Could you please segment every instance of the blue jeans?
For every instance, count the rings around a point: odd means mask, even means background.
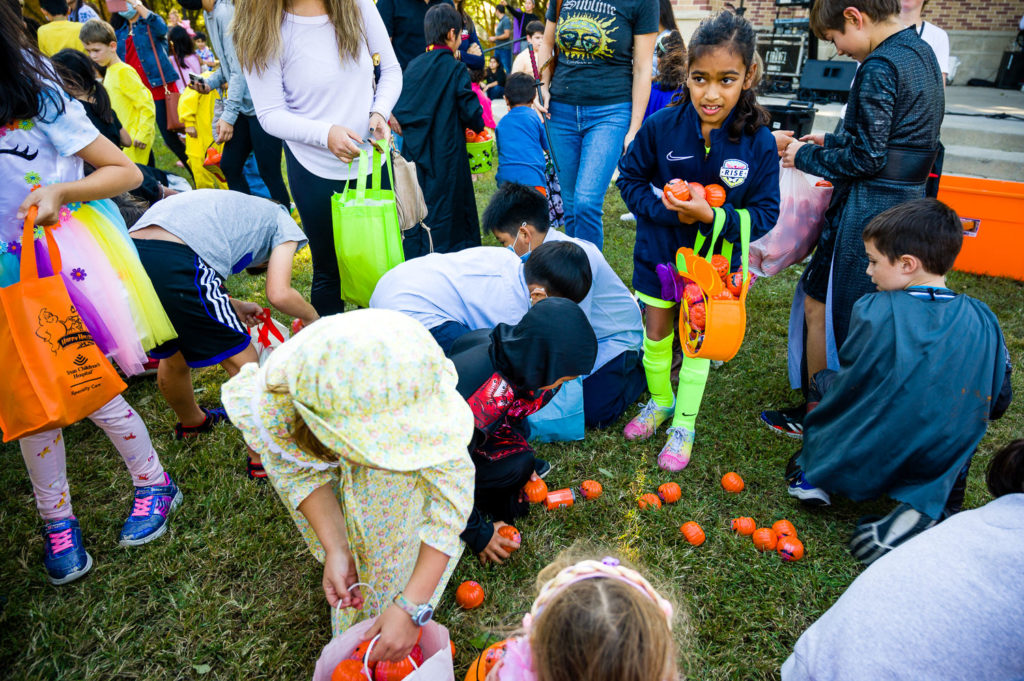
[[[603,202],[618,161],[622,154],[624,140],[629,128],[632,106],[630,102],[597,106],[575,106],[552,101],[549,105],[551,144],[557,165],[565,214],[566,234],[592,242],[600,249],[603,245]]]
[[[494,54],[506,73],[510,75],[513,61],[511,48],[495,49]]]

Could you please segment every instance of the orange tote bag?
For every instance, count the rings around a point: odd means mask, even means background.
[[[0,389],[0,427],[4,443],[39,432],[72,424],[96,411],[122,392],[126,386],[94,341],[75,308],[60,274],[61,267],[60,254],[48,227],[45,232],[53,275],[39,278],[34,243],[34,227],[37,209],[33,207],[26,218],[22,242],[20,281],[0,290],[0,352],[4,365],[3,385]]]

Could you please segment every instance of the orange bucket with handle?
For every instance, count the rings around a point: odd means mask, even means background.
[[[696,284],[700,289],[702,297],[701,301],[690,301],[684,296],[682,301],[683,311],[680,316],[679,329],[682,350],[687,357],[723,361],[729,361],[736,355],[744,339],[746,323],[745,302],[751,279],[749,268],[750,220],[748,210],[739,209],[743,277],[738,299],[716,298],[727,287],[711,261],[714,249],[722,230],[724,218],[716,219],[707,252],[704,256],[698,255],[706,239],[699,234],[694,248],[679,248],[676,255],[676,268],[683,279]],[[722,256],[731,261],[732,244],[723,241]],[[698,305],[703,306],[703,329],[699,323]]]

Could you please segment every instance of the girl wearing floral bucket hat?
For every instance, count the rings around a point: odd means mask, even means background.
[[[370,584],[389,604],[366,636],[381,634],[373,658],[398,661],[408,655],[417,639],[419,627],[428,622],[463,549],[459,537],[473,506],[474,466],[465,449],[473,434],[473,414],[456,389],[456,370],[421,324],[394,311],[369,309],[323,318],[278,348],[263,367],[247,365],[221,388],[224,406],[248,445],[261,454],[269,477],[314,556],[324,564],[323,589],[333,613],[332,626],[335,636],[359,620],[364,599],[359,589],[348,589],[358,582]]]

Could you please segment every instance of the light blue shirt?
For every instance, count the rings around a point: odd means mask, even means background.
[[[216,0],[213,11],[204,13],[209,42],[220,61],[219,69],[206,79],[206,84],[212,89],[218,89],[227,83],[228,90],[221,119],[234,126],[238,115],[255,116],[255,110],[243,72],[238,61],[229,27],[234,13],[234,6],[232,0]]]
[[[370,307],[395,310],[409,315],[430,329],[450,321],[458,322],[472,330],[495,327],[498,323],[517,324],[530,308],[530,298],[523,274],[523,262],[507,248],[481,246],[445,254],[431,254],[402,263],[385,274],[378,283],[370,300]]]
[[[643,340],[643,326],[639,305],[623,282],[610,266],[599,249],[588,241],[571,237],[555,229],[549,229],[544,242],[569,241],[583,248],[590,263],[593,281],[591,289],[580,305],[587,316],[595,332],[598,342],[598,350],[594,368],[595,371],[620,354],[630,350],[640,351]]]

